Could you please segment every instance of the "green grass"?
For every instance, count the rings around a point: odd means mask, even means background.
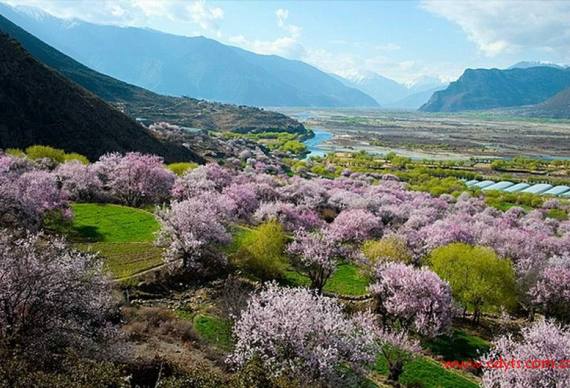
[[[466,332],[465,330],[456,329],[449,335],[443,335],[427,341],[423,344],[424,348],[429,349],[433,354],[441,356],[446,360],[470,360],[477,359],[487,352],[489,350],[490,346],[489,342],[477,336]]]
[[[236,224],[231,226],[230,231],[232,237],[232,241],[221,249],[227,255],[235,254],[239,249],[242,243],[242,242],[253,229],[246,226]]]
[[[142,210],[118,205],[104,204],[72,204],[74,218],[70,233],[71,240],[76,241],[76,247],[81,250],[100,253],[104,260],[105,269],[111,272],[114,278],[124,278],[155,267],[162,264],[162,249],[153,245],[154,233],[159,229],[159,225],[152,213]]]
[[[72,205],[74,216],[72,231],[72,238],[81,242],[140,242],[153,241],[155,232],[159,229],[159,225],[153,214],[143,210],[118,205],[106,204],[77,203]]]
[[[325,284],[324,291],[327,292],[342,295],[356,296],[365,295],[367,292],[368,280],[360,271],[359,267],[353,264],[343,263],[338,266],[336,271]],[[291,270],[286,271],[284,281],[288,285],[297,287],[302,286],[306,287],[310,285],[310,279],[306,275],[291,269]]]
[[[403,386],[415,384],[425,388],[475,388],[479,386],[476,382],[459,372],[446,369],[437,362],[427,357],[419,356],[405,364],[403,373],[400,377],[400,382]],[[375,366],[375,371],[383,375],[388,375],[387,360],[380,355]]]
[[[285,285],[295,287],[310,287],[311,282],[308,276],[299,272],[294,269],[290,269],[285,272],[284,277],[281,282]]]
[[[231,331],[231,323],[228,321],[212,315],[206,314],[196,314],[192,320],[194,329],[195,329],[199,336],[207,342],[216,346],[224,350],[229,350],[233,347]]]
[[[114,278],[118,279],[128,277],[133,275],[158,266],[162,264],[162,249],[156,246],[151,242],[133,242],[117,243],[98,242],[94,243],[78,243],[74,246],[81,250],[100,254],[104,259],[104,266],[105,270],[110,272]]]
[[[323,291],[342,295],[358,296],[367,294],[367,288],[369,283],[367,278],[363,276],[359,267],[353,264],[340,264],[335,272],[327,282]]]
[[[565,210],[559,209],[551,209],[546,212],[546,216],[557,220],[562,221],[568,220],[568,214]]]

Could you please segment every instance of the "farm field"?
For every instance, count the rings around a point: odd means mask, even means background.
[[[161,265],[162,261],[162,249],[154,245],[155,233],[160,228],[152,213],[142,210],[119,205],[107,204],[76,203],[72,207],[74,214],[71,237],[79,249],[89,252],[98,253],[104,257],[105,268],[111,272],[114,278],[120,279],[125,278]]]

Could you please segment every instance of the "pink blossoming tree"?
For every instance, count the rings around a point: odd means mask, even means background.
[[[109,282],[103,277],[101,264],[93,256],[71,250],[60,240],[37,234],[29,234],[22,237],[16,237],[7,230],[1,230],[0,237],[0,339],[10,347],[15,346],[24,347],[26,351],[45,358],[51,350],[71,345],[77,350],[91,348],[95,343],[106,340],[111,333],[107,327],[106,318],[112,306]]]
[[[322,231],[308,232],[303,229],[295,233],[294,240],[288,247],[288,251],[296,257],[300,265],[305,271],[311,279],[311,287],[317,290],[320,294],[326,282],[334,272],[336,268],[342,252],[340,248],[339,243]]]
[[[205,271],[210,270],[221,264],[225,264],[225,258],[217,249],[219,245],[226,244],[231,240],[231,236],[226,230],[222,217],[217,209],[210,204],[195,198],[171,204],[171,208],[157,210],[157,214],[161,227],[157,240],[158,244],[166,247],[165,262],[179,267],[184,271]]]
[[[484,365],[488,362],[516,363],[515,367],[505,368],[484,368],[483,386],[491,388],[564,387],[570,386],[570,374],[567,368],[560,367],[561,361],[570,359],[570,330],[552,321],[537,321],[531,326],[522,329],[520,341],[511,335],[500,337],[493,342],[493,349],[482,361]],[[543,361],[549,364],[542,365]]]
[[[141,206],[149,204],[159,204],[169,199],[171,190],[175,180],[175,174],[165,168],[162,158],[153,155],[149,155],[132,152],[124,155],[112,154],[103,155],[94,166],[104,186],[113,197],[129,206]]]
[[[450,287],[433,272],[425,268],[418,269],[412,266],[398,263],[388,263],[390,264],[379,265],[376,271],[376,282],[369,287],[370,292],[376,298],[377,311],[383,318],[384,322],[397,322],[399,326],[426,336],[435,336],[447,330],[451,324],[453,307]]]
[[[360,313],[350,317],[345,315],[340,305],[332,298],[324,297],[306,289],[280,288],[271,283],[268,288],[253,296],[234,327],[234,335],[237,342],[229,361],[240,367],[255,357],[259,357],[264,367],[272,377],[286,375],[303,381],[333,383],[339,383],[341,366],[351,365],[355,370],[360,370],[374,361],[378,349],[373,316],[368,313]]]

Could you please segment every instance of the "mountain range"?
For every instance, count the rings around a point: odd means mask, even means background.
[[[468,110],[479,110],[540,104],[570,86],[570,69],[547,66],[534,66],[530,67],[518,67],[504,70],[496,69],[467,69],[457,81],[453,82],[444,90],[435,92],[428,102],[421,107],[420,111],[431,112],[452,112]]]
[[[508,69],[516,69],[514,68],[524,69],[534,67],[550,67],[559,69],[563,69],[569,67],[567,66],[561,65],[547,62],[537,61],[522,61],[514,64],[508,67]]]
[[[416,109],[428,101],[432,94],[436,91],[444,89],[447,85],[438,79],[430,77],[421,77],[412,84],[408,85],[403,84],[374,72],[366,71],[368,72],[356,72],[344,77],[334,76],[348,86],[361,90],[371,96],[384,108],[411,109]]]
[[[72,152],[78,152],[93,160],[107,152],[138,151],[162,155],[167,161],[200,160],[199,156],[186,147],[162,141],[155,137],[145,128],[119,111],[110,106],[93,94],[36,60],[15,40],[0,32],[0,149],[11,148],[23,148],[35,144],[51,145]]]
[[[19,41],[35,58],[87,89],[130,116],[144,122],[167,121],[184,127],[247,132],[273,131],[298,133],[305,137],[309,132],[299,122],[280,114],[241,104],[264,106],[382,107],[392,109],[418,109],[428,112],[447,112],[524,107],[525,114],[538,116],[569,117],[570,95],[570,68],[550,63],[526,61],[515,64],[507,69],[467,69],[458,80],[448,85],[435,78],[423,78],[410,85],[402,84],[373,72],[354,73],[345,78],[323,72],[307,64],[275,56],[259,55],[203,37],[183,37],[146,29],[99,25],[57,18],[33,8],[11,7],[0,3],[0,12],[56,48],[50,46],[0,16],[0,29]],[[238,105],[230,105],[214,101],[231,102]]]
[[[0,13],[13,22],[53,47],[96,71],[157,93],[173,96],[186,96],[218,102],[259,106],[312,106],[335,107],[377,106],[375,99],[358,90],[348,87],[341,82],[314,67],[299,61],[285,59],[274,55],[259,55],[236,47],[228,46],[208,38],[178,36],[147,29],[92,24],[76,20],[71,21],[54,17],[35,9],[15,7],[0,4]]]
[[[15,39],[40,62],[56,70],[69,79],[75,82],[121,110],[133,118],[145,120],[151,122],[165,121],[186,127],[213,130],[246,131],[271,131],[290,132],[306,135],[307,131],[302,124],[282,114],[251,107],[228,105],[207,102],[189,98],[181,98],[159,95],[142,88],[123,82],[95,71],[85,66],[43,42],[0,15],[0,30]]]

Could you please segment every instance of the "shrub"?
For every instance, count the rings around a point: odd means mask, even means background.
[[[176,368],[174,372],[174,376],[170,376],[160,381],[160,387],[169,388],[185,388],[189,387],[210,388],[218,388],[228,386],[224,377],[220,371],[215,369],[203,362],[199,362],[189,366],[184,366],[184,368]]]
[[[279,222],[273,220],[264,223],[238,237],[239,248],[233,257],[237,266],[253,274],[263,280],[267,280],[276,279],[282,277],[287,266],[287,261],[284,253],[287,237],[283,228]]]
[[[124,331],[133,339],[138,340],[150,337],[164,336],[173,337],[177,340],[188,341],[195,340],[198,338],[193,328],[192,323],[186,320],[179,319],[173,311],[164,308],[154,307],[141,307],[139,308],[126,308],[122,310],[123,315],[127,322],[124,327]]]
[[[234,378],[232,384],[236,388],[272,388],[274,385],[264,368],[264,365],[259,357],[254,357],[245,363],[245,364],[239,371]]]
[[[396,235],[390,235],[378,240],[371,240],[367,241],[363,244],[362,251],[369,263],[370,267],[373,267],[377,264],[385,262],[398,262],[406,264],[411,263],[413,257],[404,240]]]
[[[500,307],[511,308],[516,304],[515,273],[509,260],[498,258],[495,252],[489,248],[459,243],[453,243],[433,250],[429,258],[429,263],[434,272],[450,284],[454,298],[462,304],[464,308],[468,308],[474,311],[473,320],[478,321],[482,311],[498,311]]]
[[[0,365],[0,388],[23,388],[27,387],[44,388],[61,388],[74,387],[79,388],[102,387],[122,387],[124,383],[124,374],[121,367],[110,361],[100,359],[96,360],[81,358],[72,353],[57,357],[44,364],[39,364],[30,360],[24,355],[17,354],[14,349],[4,351],[0,350],[0,357],[2,361]]]
[[[307,148],[302,142],[295,140],[289,140],[284,143],[280,148],[281,150],[286,152],[290,152],[293,154],[301,154],[305,152],[306,152]]]
[[[89,163],[89,159],[83,155],[82,155],[78,153],[66,153],[64,156],[64,158],[65,162],[74,161],[78,161],[85,165],[88,165]]]
[[[25,152],[20,149],[14,148],[9,148],[5,150],[5,154],[9,156],[14,157],[22,158],[26,156]]]
[[[189,162],[181,162],[177,163],[172,163],[167,165],[167,168],[179,177],[184,175],[184,174],[190,170],[197,168],[199,166],[197,163]]]
[[[49,146],[33,145],[34,146],[27,147],[25,151],[26,155],[31,159],[35,160],[42,159],[50,159],[57,164],[65,162],[65,153],[63,150],[54,148]]]

